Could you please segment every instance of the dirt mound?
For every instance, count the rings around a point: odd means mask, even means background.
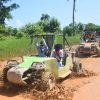
[[[95,72],[84,69],[83,72],[84,73],[79,74],[75,72],[72,72],[71,76],[70,74],[70,78],[77,78],[80,77],[78,78],[85,77],[97,76],[97,72],[96,74]]]
[[[50,90],[50,89],[43,84],[43,82],[39,81],[38,82],[34,82],[34,83],[35,84],[24,87],[17,86],[11,85],[5,89],[3,89],[2,88],[1,93],[3,92],[3,93],[8,91],[8,94],[10,90],[10,93],[21,94],[23,94],[21,95],[25,97],[23,98],[28,98],[36,100],[42,100],[40,99],[45,100],[72,100],[73,96],[73,92],[77,90],[73,87],[68,87],[65,91],[65,87],[64,86],[60,84],[56,84],[53,89]],[[77,74],[73,72],[69,77],[72,78],[88,77],[98,75],[92,71],[84,70],[84,73],[79,75],[80,74]],[[2,86],[2,83],[1,84]]]
[[[54,88],[51,90],[47,89],[46,91],[39,91],[35,89],[30,89],[28,90],[23,94],[25,98],[30,98],[36,100],[72,100],[73,94],[73,92],[76,90],[70,87],[66,90],[65,90],[64,86],[63,86],[60,84],[56,84]]]

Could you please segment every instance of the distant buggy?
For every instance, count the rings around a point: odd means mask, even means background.
[[[81,39],[82,41],[79,45],[77,49],[76,50],[76,56],[84,55],[88,54],[86,55],[97,54],[95,55],[100,56],[100,41],[96,38],[96,34],[94,32],[90,31],[85,31]]]

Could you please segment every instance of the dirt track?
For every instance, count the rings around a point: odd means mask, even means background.
[[[91,79],[86,79],[89,80],[89,83],[84,85],[77,89],[77,90],[74,94],[73,100],[100,100],[100,57],[98,58],[94,58],[96,57],[92,58],[87,58],[82,60],[84,61],[82,61],[84,65],[86,68],[86,69],[94,71],[96,74],[97,72],[97,76],[93,77],[89,78]]]
[[[99,58],[95,57],[89,57],[85,58],[80,58],[81,61],[84,67],[91,72],[91,71],[97,74],[97,75],[86,77],[71,77],[69,76],[68,78],[61,82],[61,83],[65,88],[65,90],[71,89],[70,90],[65,92],[69,92],[68,98],[64,98],[63,100],[100,100],[100,95],[99,97],[100,91],[99,93],[100,89],[100,84],[99,86],[100,80],[100,56]],[[25,96],[23,96],[23,93],[19,93],[18,91],[12,91],[6,90],[8,91],[2,90],[0,90],[0,100],[12,100],[16,99],[21,100],[30,100],[30,98],[25,98]],[[0,62],[0,66],[2,67],[5,63],[6,62]],[[19,59],[18,57],[17,59]]]

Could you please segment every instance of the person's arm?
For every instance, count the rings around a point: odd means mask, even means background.
[[[64,56],[63,50],[60,50],[59,57],[57,57],[58,62],[60,62]]]
[[[49,57],[55,57],[55,51],[53,49],[51,56]]]
[[[54,49],[51,55],[51,57],[52,57],[56,58],[59,63],[61,61],[61,57],[57,56],[55,52],[55,51]]]
[[[44,38],[42,38],[43,45],[48,51],[48,47],[46,43]]]
[[[39,47],[38,40],[37,36],[34,40],[34,43],[37,48]]]
[[[60,57],[56,56],[57,61],[60,62],[62,58],[63,57]]]

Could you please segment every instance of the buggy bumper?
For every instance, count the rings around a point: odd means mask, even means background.
[[[97,52],[98,51],[94,48],[83,48],[78,50],[80,51],[78,52],[85,54],[96,54]]]
[[[7,78],[9,82],[20,85],[26,85],[27,84],[23,79],[22,77],[24,72],[28,69],[25,68],[13,67],[7,72]]]

